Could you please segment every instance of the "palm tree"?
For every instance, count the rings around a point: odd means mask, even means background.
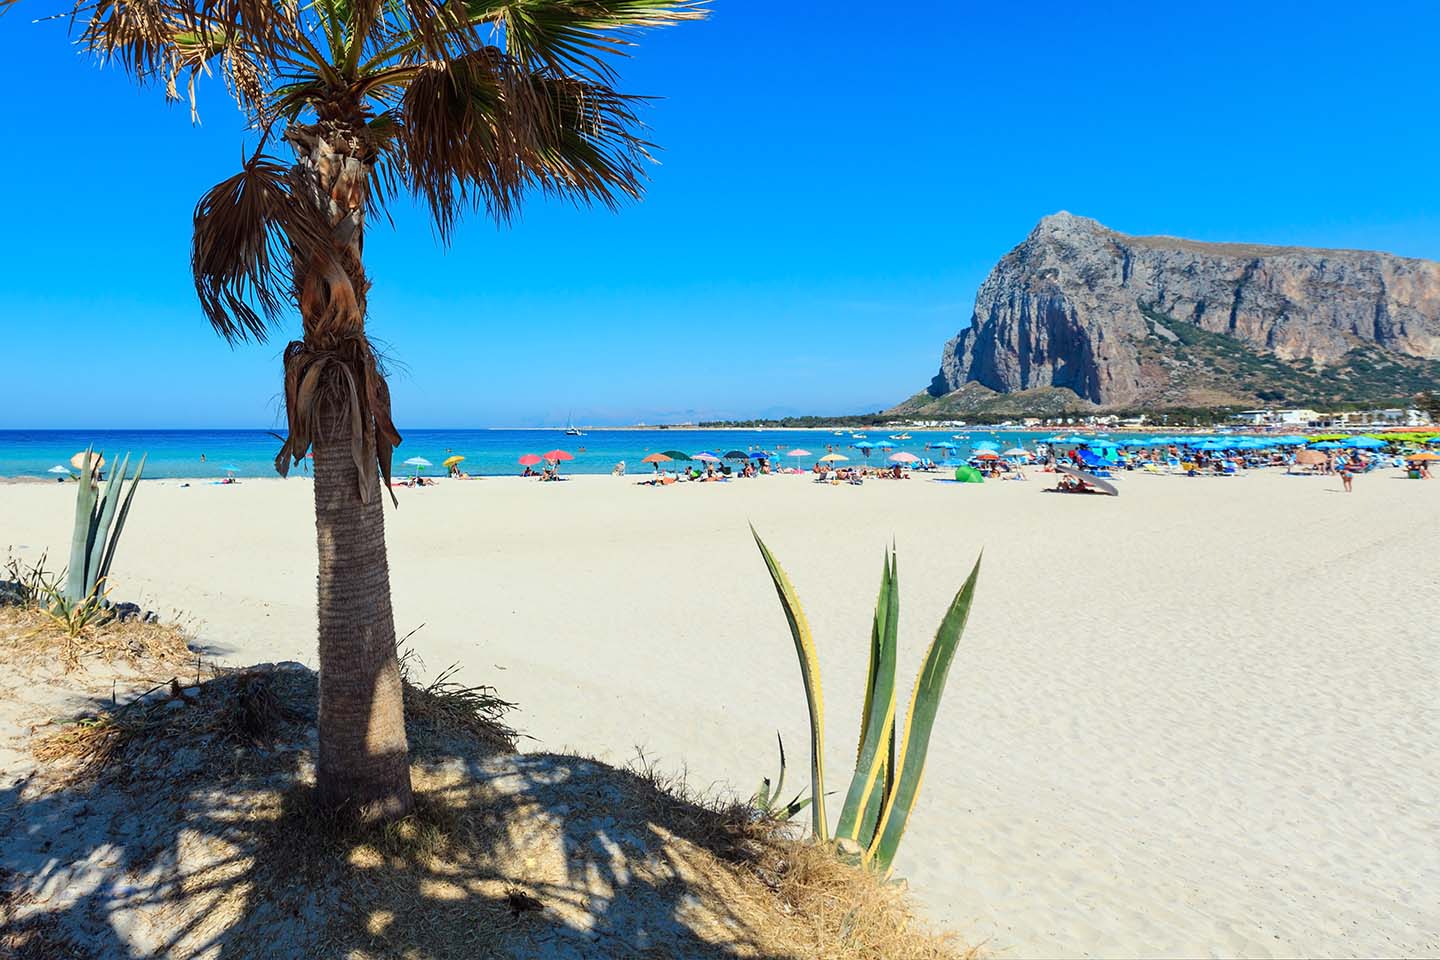
[[[413,806],[384,534],[381,476],[388,492],[392,452],[402,440],[391,419],[388,385],[365,331],[369,283],[362,256],[367,220],[399,192],[423,200],[442,239],[449,240],[461,214],[475,209],[503,224],[529,194],[547,194],[609,207],[640,196],[647,149],[635,111],[639,98],[615,90],[614,58],[625,55],[636,31],[705,16],[693,0],[80,0],[72,13],[81,48],[103,62],[118,61],[139,84],[162,83],[168,99],[179,99],[183,81],[194,113],[196,80],[218,73],[259,140],[242,169],[204,194],[194,211],[192,269],[202,312],[226,341],[264,341],[293,305],[304,333],[283,350],[288,435],[275,462],[282,475],[313,448],[318,567],[319,738],[316,798],[325,806],[368,820],[404,816]],[[289,164],[266,151],[282,142],[295,154]]]

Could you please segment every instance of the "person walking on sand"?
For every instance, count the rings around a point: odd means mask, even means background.
[[[1344,492],[1352,492],[1353,472],[1347,464],[1340,469]]]

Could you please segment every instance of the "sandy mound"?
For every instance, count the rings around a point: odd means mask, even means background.
[[[642,765],[626,771],[580,757],[516,753],[493,692],[447,682],[406,691],[418,813],[400,824],[367,830],[320,817],[311,806],[316,676],[299,664],[266,665],[208,676],[147,678],[144,663],[64,672],[31,664],[6,678],[7,719],[21,734],[6,745],[0,819],[0,956],[57,958],[71,956],[439,958],[456,957],[950,957],[961,952],[914,926],[900,891],[840,865],[821,850],[784,840],[742,806],[699,800]],[[83,721],[47,722],[48,715],[78,715]],[[16,664],[14,619],[7,659]]]

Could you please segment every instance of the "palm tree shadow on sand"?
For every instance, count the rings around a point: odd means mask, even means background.
[[[625,771],[580,757],[513,753],[512,733],[501,725],[455,725],[421,703],[409,712],[416,813],[398,823],[368,828],[318,813],[313,802],[316,676],[297,664],[224,674],[177,698],[164,697],[110,722],[109,733],[73,728],[38,745],[37,754],[52,761],[0,793],[0,954],[26,958],[169,956],[218,958],[321,957],[795,957],[816,955],[807,926],[783,897],[796,847],[766,842],[742,807],[698,800],[645,767]],[[65,757],[93,751],[89,773],[76,779]]]

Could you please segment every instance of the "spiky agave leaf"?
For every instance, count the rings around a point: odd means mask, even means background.
[[[121,505],[96,575],[97,582],[107,580],[117,547],[124,529],[129,510],[143,472],[148,453],[142,455]]]
[[[94,479],[96,464],[100,458],[93,455],[93,444],[86,449],[77,486],[70,555],[63,595],[66,601],[73,604],[82,601],[88,592],[86,572],[98,493]]]
[[[123,489],[130,455],[126,453],[117,465],[113,466],[99,499],[97,516],[93,521],[86,567],[86,592],[92,591],[101,577],[101,563],[109,544],[111,528]]]
[[[898,763],[899,773],[877,825],[875,839],[865,854],[873,868],[885,874],[890,872],[901,839],[919,794],[931,735],[948,673],[968,618],[982,559],[978,558],[971,573],[952,602],[936,633],[917,678],[907,715]]]
[[[811,790],[813,835],[821,842],[828,840],[828,822],[825,810],[823,755],[824,745],[823,701],[818,658],[811,633],[798,597],[787,576],[752,526],[752,534],[769,571],[790,628],[800,666],[810,720],[812,781]]]
[[[896,560],[893,549],[886,554],[880,591],[877,599],[872,629],[871,655],[856,766],[836,829],[836,837],[854,840],[864,849],[870,845],[879,814],[885,802],[890,745],[893,741],[896,704],[896,668],[898,637],[899,596]]]

